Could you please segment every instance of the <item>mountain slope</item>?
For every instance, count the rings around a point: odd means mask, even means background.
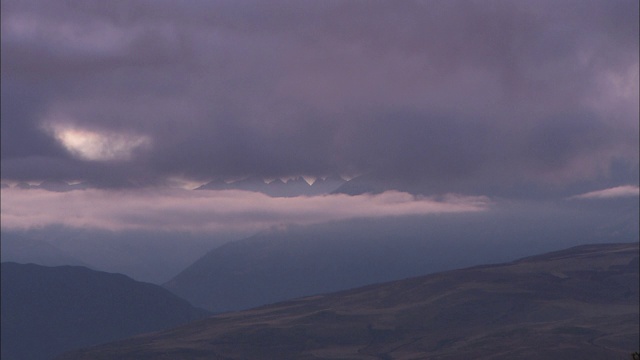
[[[135,281],[123,275],[100,272],[77,266],[46,267],[32,264],[24,265],[10,262],[1,264],[1,335],[2,345],[1,356],[2,360],[23,359],[50,359],[64,351],[128,337],[140,333],[165,329],[204,317],[208,314],[203,310],[195,308],[183,300],[156,285]]]
[[[582,246],[499,265],[481,266],[366,287],[329,295],[310,297],[236,313],[223,314],[167,331],[145,335],[64,355],[58,360],[109,359],[423,359],[627,359],[639,346],[639,243]]]
[[[637,200],[632,198],[631,211],[624,207],[612,207],[605,213],[600,206],[592,209],[582,204],[534,208],[507,207],[480,213],[385,219],[367,219],[276,229],[239,241],[231,242],[211,251],[163,286],[194,304],[214,312],[234,311],[304,296],[343,290],[360,286],[486,263],[504,262],[528,255],[586,243],[605,242],[628,242],[638,239]]]

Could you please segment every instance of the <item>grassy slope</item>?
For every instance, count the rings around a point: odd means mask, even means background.
[[[638,243],[630,244],[584,246],[520,260],[512,263],[470,268],[366,287],[328,295],[305,298],[235,313],[223,314],[178,328],[68,354],[59,359],[356,359],[504,359],[527,358],[563,359],[572,358],[605,359],[626,359],[639,348]]]

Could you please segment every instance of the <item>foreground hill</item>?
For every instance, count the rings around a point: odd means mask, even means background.
[[[582,246],[499,265],[484,266],[452,271],[321,296],[310,297],[235,313],[223,314],[167,331],[145,335],[64,355],[58,360],[107,359],[451,359],[626,359],[639,348],[639,243]]]
[[[198,309],[159,286],[135,281],[123,275],[100,272],[77,266],[46,267],[33,264],[1,263],[1,338],[2,344],[1,356],[2,360],[23,359],[49,359],[65,351],[124,338],[140,333],[167,329],[209,315],[203,310]]]

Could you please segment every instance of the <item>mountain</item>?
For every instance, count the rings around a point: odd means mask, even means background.
[[[45,266],[75,265],[80,266],[86,266],[88,265],[70,255],[64,251],[44,241],[21,236],[15,233],[3,231],[1,236],[0,247],[1,262],[32,263]]]
[[[378,194],[390,190],[407,191],[406,187],[393,184],[389,181],[382,180],[374,175],[366,174],[354,178],[342,184],[331,192],[334,194],[345,194],[354,196],[368,193],[371,194]],[[423,191],[418,191],[415,193],[427,193],[426,189]]]
[[[158,284],[166,282],[210,250],[229,240],[241,238],[240,235],[223,233],[207,234],[198,234],[180,231],[172,232],[132,230],[120,231],[109,231],[97,229],[63,227],[64,226],[49,226],[24,230],[2,230],[2,260],[22,263],[30,262],[42,265],[83,265],[99,271],[122,273],[136,280]],[[9,251],[5,256],[5,244]]]
[[[481,266],[370,286],[344,292],[305,298],[235,313],[222,314],[177,328],[65,354],[57,360],[164,359],[415,359],[627,359],[640,347],[639,274],[639,248],[637,243],[589,245],[527,258],[506,264]]]
[[[16,183],[15,187],[21,189],[25,190],[30,189],[36,189],[40,187],[37,185],[32,185],[28,183],[24,182],[21,182],[17,184]]]
[[[307,183],[302,177],[298,177],[287,180],[286,182],[280,179],[276,179],[268,183],[264,179],[256,177],[251,177],[229,183],[220,179],[215,179],[210,182],[199,187],[195,190],[240,190],[258,192],[274,197],[284,197],[307,196],[326,194],[330,193],[342,185],[345,181],[337,175],[325,178],[319,178],[312,184]]]
[[[16,188],[25,189],[41,189],[49,191],[58,192],[66,192],[76,190],[82,190],[87,189],[90,187],[88,183],[80,183],[70,184],[64,181],[47,180],[42,182],[38,185],[32,185],[25,182],[22,182],[15,185]]]
[[[40,189],[57,192],[66,192],[76,190],[83,190],[89,188],[89,184],[85,183],[70,184],[66,182],[62,181],[52,181],[51,180],[42,182],[39,186]]]
[[[193,307],[186,301],[156,285],[135,281],[123,275],[100,272],[77,266],[46,267],[33,264],[26,265],[9,262],[1,264],[1,359],[6,360],[27,359],[31,360],[48,359],[69,350],[124,338],[141,333],[166,329],[207,316],[208,312]]]
[[[502,183],[497,183],[489,176],[490,181],[480,181],[476,179],[472,182],[462,179],[430,177],[426,179],[417,178],[403,179],[390,178],[374,172],[361,175],[343,183],[331,192],[335,194],[359,195],[367,193],[376,194],[392,190],[400,191],[418,195],[434,196],[432,195],[451,193],[488,196],[494,198],[528,199],[532,200],[565,198],[594,191],[626,185],[637,184],[637,170],[633,171],[629,170],[622,171],[623,175],[605,179],[579,181],[564,185],[554,185],[537,183],[523,179]]]
[[[312,194],[327,194],[331,193],[347,182],[343,178],[338,175],[333,175],[323,178],[317,178],[311,185],[312,190]]]
[[[504,262],[529,254],[555,250],[565,247],[594,242],[627,242],[639,239],[637,199],[631,199],[627,207],[618,205],[605,208],[601,205],[568,203],[553,205],[541,204],[534,208],[506,204],[485,212],[382,219],[363,219],[304,226],[291,226],[266,231],[246,239],[227,243],[209,252],[163,286],[195,305],[214,312],[235,311],[303,296],[342,290],[375,283],[486,263]]]

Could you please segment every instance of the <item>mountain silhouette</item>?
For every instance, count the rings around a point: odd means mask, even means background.
[[[268,182],[261,178],[257,177],[249,177],[233,182],[227,182],[220,179],[215,179],[197,188],[196,190],[238,190],[258,192],[274,197],[284,197],[307,196],[327,194],[330,193],[342,185],[345,181],[338,176],[331,176],[326,178],[319,178],[311,185],[301,177],[292,178],[286,181],[278,179]]]
[[[124,275],[100,272],[77,266],[46,267],[33,264],[20,264],[8,262],[1,264],[1,338],[2,344],[1,356],[2,360],[23,359],[37,360],[51,359],[58,354],[76,348],[84,347],[124,338],[141,333],[166,329],[207,316],[208,312],[193,307],[186,301],[156,285],[134,281]]]

